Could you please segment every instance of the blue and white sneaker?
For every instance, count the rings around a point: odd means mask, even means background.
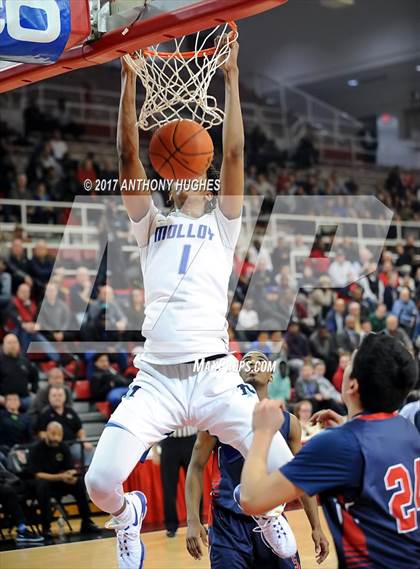
[[[115,530],[117,538],[117,557],[119,569],[142,569],[145,557],[145,548],[143,543],[140,538],[140,533],[143,520],[147,512],[147,500],[145,495],[141,492],[136,491],[125,494],[126,501],[133,512],[134,521],[129,526],[125,526],[117,518],[113,518],[105,524],[106,528]]]
[[[252,516],[258,525],[253,531],[260,533],[262,541],[280,558],[287,559],[296,554],[297,550],[297,545],[295,537],[285,517],[283,516],[284,506],[281,506],[269,512],[263,516]],[[234,489],[234,499],[240,508],[240,484]]]

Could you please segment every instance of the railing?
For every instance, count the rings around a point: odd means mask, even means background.
[[[268,129],[269,133],[280,142],[285,142],[289,148],[294,148],[309,127],[315,140],[315,144],[320,152],[320,157],[323,162],[334,161],[333,154],[329,155],[327,150],[336,151],[346,161],[353,163],[360,162],[361,155],[372,158],[373,153],[361,148],[358,132],[363,128],[364,124],[352,117],[347,113],[340,110],[295,87],[287,85],[258,73],[254,73],[244,76],[248,86],[252,89],[265,105],[261,107],[262,116],[270,117],[268,121],[262,122],[262,126]]]
[[[360,154],[369,155],[367,151],[361,149],[357,133],[363,125],[347,114],[294,87],[287,86],[258,74],[245,76],[248,85],[265,104],[243,102],[244,120],[248,127],[258,125],[270,136],[289,149],[295,148],[302,136],[310,125],[322,162],[332,162],[343,161],[354,164],[360,161]],[[24,91],[17,91],[2,95],[2,109],[13,117],[23,132],[22,116],[29,99],[36,100],[40,109],[51,116],[58,111],[57,101],[64,96],[73,121],[83,125],[90,137],[114,143],[119,105],[119,93],[115,91],[100,90],[51,84],[42,82],[27,87]],[[142,98],[138,97],[138,109],[142,103]],[[336,160],[330,151],[336,151]]]
[[[69,202],[55,202],[21,201],[4,199],[1,205],[13,207],[19,211],[19,223],[30,238],[39,239],[49,236],[48,241],[49,248],[59,248],[74,251],[97,251],[99,247],[98,228],[89,221],[89,213],[93,211],[105,210],[104,204],[77,201],[73,203]],[[286,228],[293,224],[301,228],[313,226],[320,227],[324,226],[328,227],[340,225],[346,227],[354,226],[355,230],[348,232],[354,242],[368,246],[382,245],[382,240],[366,234],[365,227],[370,226],[384,227],[390,224],[386,221],[378,219],[342,218],[325,215],[301,215],[276,213],[271,215],[264,241],[270,249],[274,247],[279,235],[285,232]],[[69,219],[67,225],[37,224],[28,222],[28,211],[30,207],[72,210],[72,214]],[[417,222],[408,222],[392,221],[389,232],[392,237],[386,240],[389,246],[394,246],[404,240],[408,234],[413,234],[415,238],[415,246],[420,248],[420,228]],[[243,229],[245,234],[250,236],[255,226],[256,214],[254,210],[245,203],[243,217]],[[304,245],[310,249],[313,243],[314,235],[312,229],[307,232],[299,231]],[[16,222],[0,223],[0,230],[4,235],[11,234],[15,228]],[[129,253],[138,251],[137,245],[128,243],[122,247],[123,251]],[[28,242],[24,244],[30,255],[36,243]],[[292,242],[296,235],[285,234],[286,240]],[[125,215],[123,206],[120,205],[121,215]],[[300,255],[299,251],[295,249],[295,255]],[[67,271],[70,275],[73,271]],[[77,224],[71,222],[76,220]]]

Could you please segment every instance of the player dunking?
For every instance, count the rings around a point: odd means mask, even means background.
[[[420,438],[415,426],[396,412],[417,381],[418,371],[415,360],[402,344],[390,336],[370,334],[363,341],[344,374],[342,393],[349,412],[349,422],[321,433],[309,441],[295,458],[277,472],[268,473],[266,457],[271,438],[283,421],[282,413],[275,401],[264,401],[258,404],[254,413],[253,425],[255,437],[242,472],[241,503],[247,512],[254,515],[279,502],[294,500],[305,492],[309,495],[320,494],[327,520],[335,542],[340,569],[409,569],[420,567]],[[341,421],[341,417],[331,411],[321,411],[318,415],[321,422],[329,424],[335,418]]]
[[[122,485],[145,452],[176,429],[186,425],[194,425],[201,431],[206,431],[246,455],[252,440],[252,411],[258,399],[255,393],[241,389],[242,380],[234,366],[235,358],[228,354],[228,341],[226,320],[228,283],[232,268],[234,251],[240,231],[244,184],[244,135],[239,93],[238,45],[235,41],[230,55],[222,66],[225,79],[225,117],[223,129],[223,161],[220,176],[221,189],[215,207],[211,208],[214,197],[211,192],[181,192],[173,195],[175,210],[167,216],[161,215],[154,206],[149,192],[123,193],[123,199],[138,243],[145,288],[145,320],[142,331],[146,339],[144,353],[134,361],[139,371],[128,393],[111,417],[101,437],[86,478],[87,489],[92,500],[101,509],[113,515],[107,527],[116,529],[118,541],[118,561],[120,569],[138,569],[143,563],[144,549],[140,539],[141,524],[146,512],[146,498],[140,491],[124,495]],[[123,63],[121,100],[118,125],[118,147],[121,182],[147,178],[139,156],[139,136],[136,124],[136,75]],[[290,557],[297,549],[289,526],[282,516],[267,514],[256,519],[267,543],[281,557]],[[278,432],[270,450],[270,468],[274,470],[286,463],[293,455]],[[211,370],[195,371],[194,361],[204,358],[212,362]]]
[[[207,433],[200,432],[195,443],[187,474],[185,491],[186,495],[188,528],[187,535],[187,548],[192,557],[200,560],[202,556],[201,541],[207,546],[207,533],[200,521],[200,506],[205,466],[212,454],[212,495],[211,512],[209,516],[209,553],[211,569],[250,569],[254,568],[275,569],[297,569],[301,567],[298,553],[288,559],[281,559],[266,547],[252,517],[244,515],[234,498],[234,490],[239,483],[244,459],[236,450],[222,443]],[[250,351],[242,359],[241,374],[246,384],[251,386],[255,389],[260,400],[268,398],[268,385],[272,380],[272,373],[267,367],[268,357],[260,351]],[[328,542],[321,529],[316,499],[303,495],[301,500],[312,529],[312,538],[314,542],[317,561],[319,564],[328,556],[329,548]],[[301,426],[296,417],[284,411],[285,421],[280,430],[294,455],[301,449]]]

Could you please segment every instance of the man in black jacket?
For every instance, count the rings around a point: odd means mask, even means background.
[[[19,413],[20,399],[18,395],[10,393],[5,396],[5,409],[0,410],[0,447],[9,449],[16,445],[28,443],[32,441],[33,435],[29,416],[25,413]]]
[[[12,289],[14,294],[20,284],[25,283],[32,287],[33,281],[30,275],[30,265],[21,239],[14,239],[11,245],[9,256],[7,260],[7,265],[12,277]]]
[[[38,369],[21,352],[19,340],[15,334],[8,334],[4,337],[2,349],[0,352],[0,405],[4,405],[4,396],[9,393],[13,393],[19,395],[21,402],[21,410],[26,410],[30,404],[31,398],[29,384],[31,387],[31,392],[36,393],[38,386]]]
[[[45,440],[39,442],[30,450],[29,461],[30,467],[35,477],[35,485],[37,497],[41,512],[43,533],[46,538],[51,538],[51,506],[50,501],[52,496],[62,497],[68,494],[73,495],[77,503],[81,520],[81,533],[90,534],[100,533],[100,529],[90,519],[90,512],[83,482],[78,476],[74,466],[69,447],[63,441],[63,430],[62,425],[54,421],[47,425]]]
[[[96,354],[94,358],[94,364],[95,370],[90,381],[91,387],[91,396],[94,401],[109,401],[113,410],[117,407],[121,399],[128,389],[131,380],[117,373],[110,364],[108,354]]]

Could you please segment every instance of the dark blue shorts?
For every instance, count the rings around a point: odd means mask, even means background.
[[[261,534],[253,531],[257,524],[252,518],[236,514],[218,507],[212,507],[212,523],[209,527],[209,536],[211,569],[300,569],[300,562],[298,554],[288,559],[282,559],[273,553],[270,548],[265,545],[261,538]]]

